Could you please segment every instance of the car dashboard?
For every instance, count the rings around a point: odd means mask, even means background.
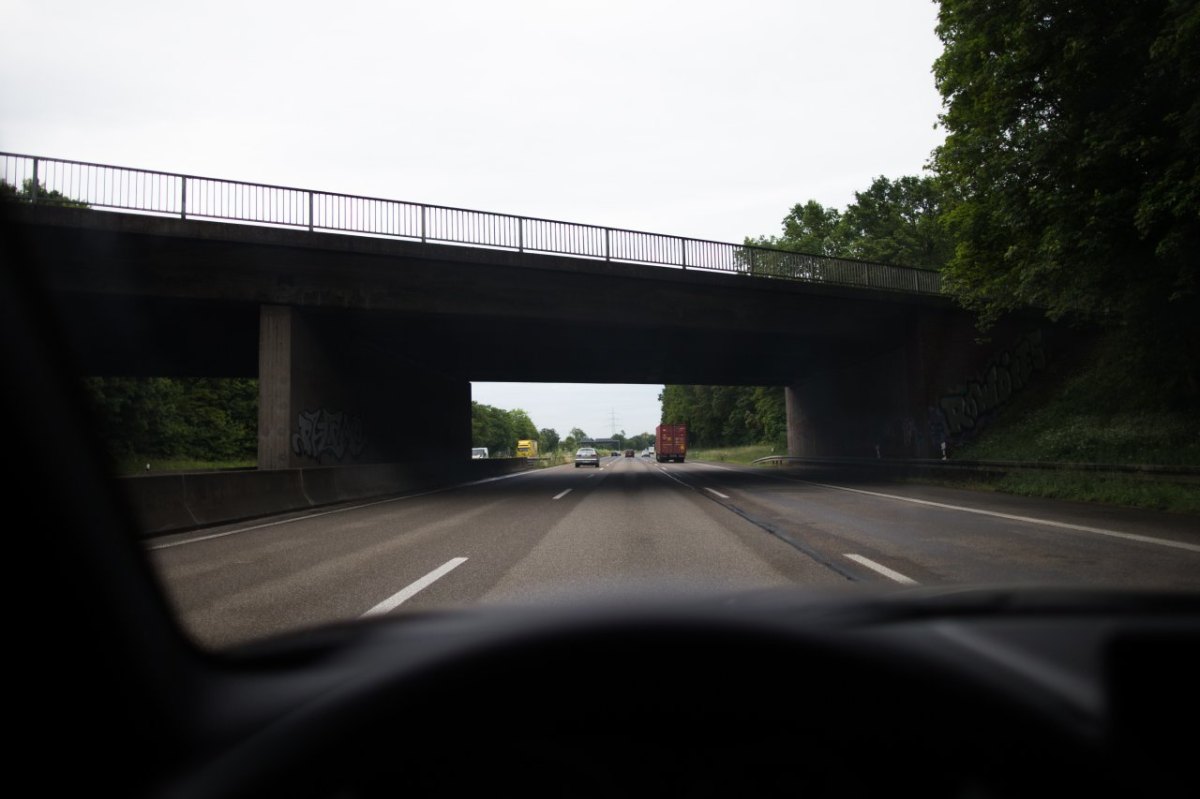
[[[608,796],[621,794],[872,796],[897,791],[952,797],[1143,794],[1187,796],[1190,779],[1183,742],[1163,731],[1175,723],[1194,723],[1198,610],[1194,598],[1057,592],[1052,595],[977,590],[864,597],[817,597],[801,591],[586,607],[468,610],[335,629],[258,644],[221,657],[210,706],[223,708],[211,737],[231,744],[204,763],[162,785],[164,795],[183,797],[261,795],[373,797],[412,792],[513,790],[524,795]],[[227,715],[230,706],[243,709],[236,723]]]

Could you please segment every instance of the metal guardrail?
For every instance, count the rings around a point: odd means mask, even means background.
[[[853,467],[886,469],[913,468],[948,471],[999,472],[1026,470],[1037,471],[1067,471],[1136,474],[1144,476],[1200,478],[1200,467],[1181,465],[1077,463],[1073,462],[963,460],[831,457],[812,457],[773,455],[753,460],[751,464],[790,463],[804,465]]]
[[[0,152],[0,184],[0,198],[40,204],[77,205],[191,219],[217,219],[251,224],[437,242],[755,276],[919,294],[941,294],[940,274],[934,271],[668,235],[402,201]]]

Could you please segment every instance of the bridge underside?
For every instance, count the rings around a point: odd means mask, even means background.
[[[165,376],[257,376],[260,380],[260,467],[465,457],[469,450],[469,381],[571,382],[788,386],[790,448],[797,454],[870,455],[885,440],[890,454],[931,455],[938,443],[926,419],[939,391],[970,377],[991,351],[976,344],[971,319],[940,298],[548,256],[103,213],[78,209],[22,209],[29,263],[45,278],[82,371],[87,374]]]

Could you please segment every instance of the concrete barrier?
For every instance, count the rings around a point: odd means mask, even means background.
[[[459,484],[534,468],[524,459],[491,459],[444,463],[398,463],[278,470],[257,470],[136,475],[119,479],[140,523],[140,532],[147,537],[205,526],[248,519],[350,501],[370,499]]]

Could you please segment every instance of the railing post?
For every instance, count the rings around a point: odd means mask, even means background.
[[[687,269],[686,248],[686,239],[680,237],[681,251],[681,264],[683,269],[686,270]]]
[[[518,217],[518,248],[519,252],[524,252],[523,241],[523,224],[524,218]]]
[[[420,236],[422,243],[426,243],[427,240],[426,235],[426,215],[427,207],[424,205],[420,205]]]
[[[753,248],[747,248],[749,255],[749,261],[748,265],[749,269],[748,274],[753,277],[755,269],[755,252]]]
[[[181,204],[180,211],[181,219],[186,219],[187,195],[187,176],[181,176]]]
[[[311,233],[314,229],[314,193],[310,190],[308,193],[308,229]]]
[[[605,247],[604,249],[606,261],[611,261],[611,245],[610,243],[611,229],[607,228],[603,228],[605,233],[604,240]]]
[[[38,199],[39,187],[39,181],[38,158],[34,157],[33,160],[33,169],[32,184],[30,192],[31,203],[36,204]]]

